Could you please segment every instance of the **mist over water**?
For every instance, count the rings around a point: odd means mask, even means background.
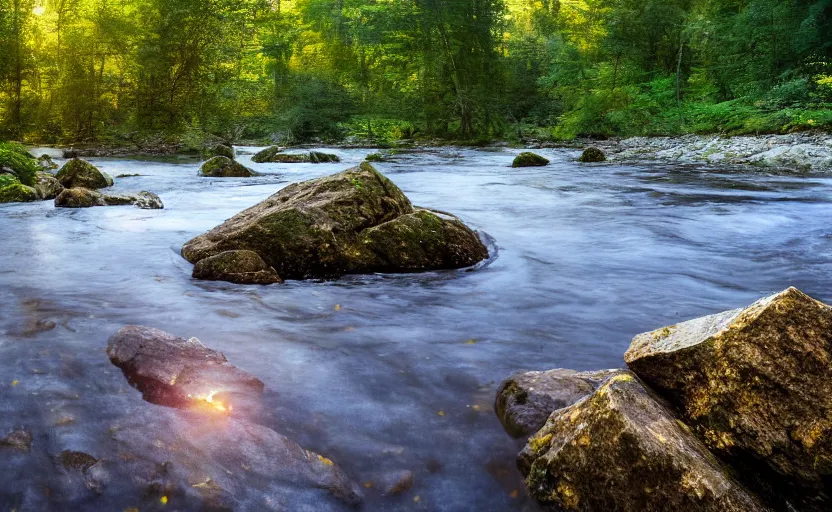
[[[452,212],[489,239],[493,258],[476,270],[406,275],[350,276],[335,282],[296,282],[264,287],[193,281],[190,266],[178,253],[184,243],[293,182],[330,174],[359,163],[371,150],[339,150],[344,163],[315,165],[251,164],[254,148],[238,148],[241,162],[266,175],[247,179],[198,178],[196,160],[89,159],[112,176],[137,173],[143,176],[117,179],[113,193],[149,190],[162,196],[164,211],[119,207],[66,210],[53,208],[52,202],[0,206],[0,438],[14,428],[26,427],[35,435],[31,452],[0,453],[0,510],[63,510],[73,498],[73,509],[146,510],[158,506],[128,481],[112,481],[100,496],[86,496],[56,464],[53,456],[68,448],[107,458],[119,453],[111,434],[113,426],[137,420],[154,436],[154,414],[165,408],[144,402],[105,355],[106,339],[126,324],[148,325],[185,338],[194,336],[267,384],[265,425],[338,463],[359,485],[395,470],[414,471],[414,488],[400,497],[384,497],[367,488],[364,510],[532,510],[513,460],[523,444],[505,435],[492,409],[498,383],[516,371],[567,368],[589,370],[623,367],[623,355],[633,335],[699,316],[748,305],[764,295],[794,286],[821,300],[832,302],[832,177],[746,169],[667,166],[579,165],[572,150],[540,151],[554,163],[545,168],[509,169],[516,151],[446,148],[396,155],[393,162],[376,164],[417,205]],[[298,493],[287,510],[322,510],[339,504]]]

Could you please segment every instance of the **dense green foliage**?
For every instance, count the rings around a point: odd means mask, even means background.
[[[0,134],[36,141],[135,140],[159,132],[196,146],[207,132],[228,141],[270,137],[283,140],[336,139],[348,134],[379,139],[425,136],[474,140],[492,137],[664,134],[717,131],[736,133],[832,127],[832,0],[113,0],[0,0]]]
[[[20,182],[27,185],[33,185],[38,167],[36,159],[30,154],[26,148],[19,144],[7,142],[0,142],[0,170],[5,171],[0,176],[2,176],[7,172],[9,172]]]

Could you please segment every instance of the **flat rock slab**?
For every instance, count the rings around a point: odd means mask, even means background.
[[[141,209],[163,209],[164,206],[159,196],[151,192],[143,191],[136,195],[113,195],[103,194],[95,190],[88,189],[81,187],[63,189],[55,198],[55,207],[62,208],[85,208],[111,206],[133,205]]]
[[[589,397],[567,408],[556,411],[519,456],[518,463],[530,493],[546,511],[572,510],[592,512],[612,510],[623,512],[657,511],[758,512],[768,510],[732,477],[730,473],[683,424],[675,419],[665,406],[653,398],[633,374],[621,374],[612,378]]]
[[[675,404],[709,447],[723,457],[753,471],[769,469],[771,482],[787,481],[805,487],[823,490],[832,472],[832,308],[791,287],[785,291],[763,299],[749,307],[693,320],[637,336],[626,355],[627,365],[648,384]]]
[[[538,431],[554,411],[570,406],[585,397],[591,394],[604,382],[621,372],[614,370],[581,373],[563,368],[542,372],[518,372],[502,383],[497,392],[495,410],[504,427],[509,434],[517,438],[526,437]]]
[[[476,234],[458,220],[423,209],[415,209],[399,188],[366,162],[359,166],[337,174],[289,186],[257,205],[235,216],[216,228],[186,243],[181,251],[183,256],[193,264],[228,251],[253,251],[283,279],[333,278],[348,274],[384,272],[416,272],[470,267],[488,257],[488,252]]]
[[[109,339],[107,353],[112,363],[122,369],[130,384],[140,391],[148,402],[178,408],[200,408],[230,410],[236,401],[247,402],[263,393],[264,385],[259,379],[231,365],[221,353],[207,348],[195,338],[183,339],[150,327],[128,326],[121,329]]]

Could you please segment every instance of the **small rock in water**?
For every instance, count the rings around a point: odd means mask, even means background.
[[[256,172],[229,158],[224,156],[216,156],[205,162],[200,169],[199,174],[205,177],[230,178],[233,177],[248,177],[257,176]]]
[[[103,195],[96,191],[80,187],[68,188],[62,191],[55,199],[55,207],[66,208],[86,208],[98,206],[107,206]]]
[[[268,163],[277,162],[276,156],[283,153],[283,148],[277,146],[273,146],[259,152],[252,157],[252,161],[256,163]]]
[[[49,200],[54,199],[64,190],[64,186],[59,182],[57,178],[49,173],[40,171],[36,173],[34,188],[37,192],[41,200]]]
[[[234,160],[236,155],[234,150],[232,146],[224,144],[219,144],[214,147],[212,151],[213,155],[218,156],[222,156]]]
[[[620,372],[615,370],[581,373],[571,370],[557,369],[544,372],[519,372],[508,379],[498,388],[495,410],[508,434],[518,438],[528,436],[539,430],[554,411],[571,405],[594,392],[602,383]]]
[[[121,329],[109,339],[107,353],[112,363],[122,369],[130,384],[139,390],[148,402],[179,408],[198,408],[210,411],[230,412],[234,401],[239,400],[245,404],[258,399],[264,388],[263,383],[255,377],[231,365],[221,353],[207,348],[195,338],[187,339],[176,337],[160,330],[147,327],[128,326]]]
[[[53,160],[51,156],[47,154],[42,154],[37,160],[40,169],[45,171],[52,170],[60,168]]]
[[[99,460],[87,453],[75,451],[66,450],[60,453],[60,463],[66,468],[75,470],[84,471],[96,464]]]
[[[133,203],[136,206],[141,209],[163,209],[164,206],[159,196],[154,193],[146,191],[141,191],[136,197]]]
[[[391,496],[401,494],[411,489],[414,482],[414,476],[412,472],[407,470],[402,470],[386,474],[380,477],[378,481],[378,487],[382,494],[386,496]]]
[[[0,439],[0,447],[11,447],[23,451],[27,451],[30,449],[32,442],[32,434],[25,430],[17,430],[12,432],[5,437]]]
[[[605,162],[607,159],[605,153],[601,150],[595,147],[590,147],[585,150],[582,155],[579,159],[580,162],[585,163],[596,163]]]
[[[644,511],[757,512],[768,510],[760,501],[734,480],[728,468],[718,461],[686,427],[675,419],[667,408],[653,398],[633,375],[624,373],[612,378],[587,399],[553,413],[546,424],[530,441],[519,457],[518,463],[530,493],[546,510],[559,510],[640,512]]]
[[[542,156],[529,152],[523,152],[516,157],[513,162],[512,167],[516,168],[529,167],[541,167],[549,165],[550,161]]]

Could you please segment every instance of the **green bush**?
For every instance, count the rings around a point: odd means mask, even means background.
[[[15,176],[8,174],[0,174],[0,189],[4,188],[8,186],[18,184],[19,180]]]
[[[34,184],[35,176],[38,169],[37,161],[28,151],[25,147],[19,144],[11,142],[0,142],[0,167],[4,168],[12,172],[17,178],[22,183],[30,186]]]

